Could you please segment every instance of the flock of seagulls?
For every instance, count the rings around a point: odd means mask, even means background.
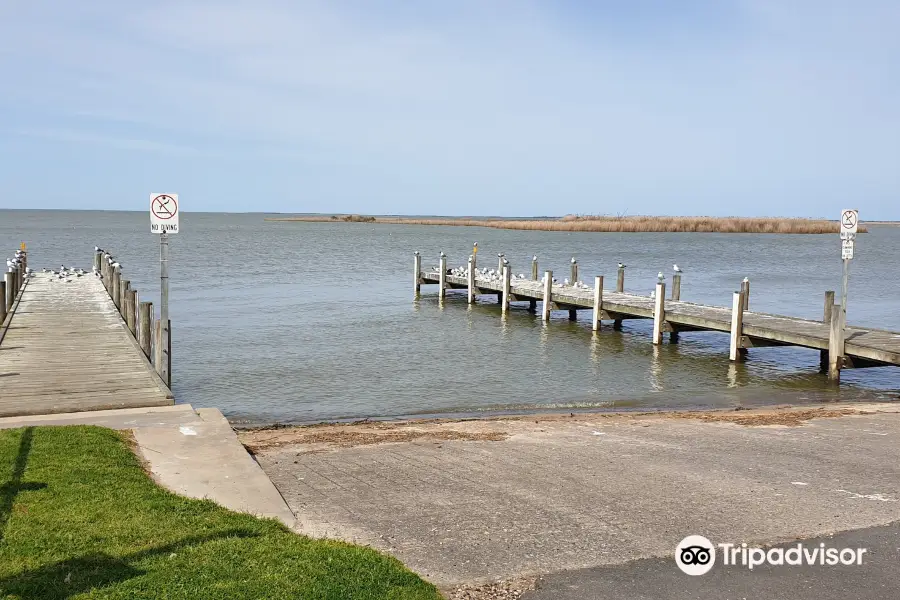
[[[55,270],[47,268],[40,269],[42,273],[49,274],[49,278],[50,282],[59,281],[67,283],[88,274],[83,268],[73,268],[61,264],[59,270]],[[12,258],[7,259],[6,264],[9,271],[13,271],[17,269],[22,262],[25,255],[23,251],[17,250]],[[35,277],[35,273],[30,267],[26,267],[24,275],[28,278]],[[110,266],[117,267],[121,269],[121,265],[111,256],[108,259]],[[92,268],[92,274],[99,279],[103,279],[101,272],[95,268]],[[95,251],[102,251],[100,248],[95,246]]]
[[[476,269],[476,276],[493,281],[498,281],[502,280],[502,268],[498,267],[497,269],[487,268]],[[579,289],[589,290],[593,288],[580,280],[571,282],[565,277],[561,283],[557,278],[552,278],[552,283],[557,285],[570,286]],[[447,268],[447,274],[452,276],[463,277],[468,277],[469,273],[468,266]],[[498,253],[498,258],[501,265],[506,266],[510,263],[502,253]],[[673,274],[684,274],[684,270],[676,264],[673,264]],[[520,273],[511,275],[512,280],[525,280],[526,276]],[[664,282],[666,278],[665,274],[661,270],[657,276],[658,282]],[[622,262],[617,262],[618,269],[623,269],[628,268],[626,264]],[[432,267],[432,272],[440,272],[440,267]],[[572,265],[577,263],[574,255],[571,260]],[[439,255],[443,258],[447,256],[442,250]],[[655,297],[655,289],[650,294],[651,298]],[[531,260],[537,261],[537,257],[535,254]]]
[[[73,281],[72,277],[79,278],[85,275],[86,271],[80,268],[71,268],[61,265],[59,271],[45,268],[41,272],[50,274],[50,281],[60,281],[67,283]]]

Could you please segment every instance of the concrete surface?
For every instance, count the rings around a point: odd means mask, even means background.
[[[522,600],[656,600],[662,598],[677,598],[681,600],[733,599],[782,600],[787,598],[825,600],[882,600],[900,597],[900,576],[896,573],[900,558],[900,523],[886,526],[868,528],[804,541],[804,546],[813,548],[824,542],[830,548],[867,548],[861,565],[843,566],[759,566],[751,570],[716,564],[710,572],[701,576],[688,576],[678,570],[672,557],[638,560],[624,565],[603,567],[552,575],[542,580],[537,590],[525,593]]]
[[[799,426],[753,426],[678,418],[581,416],[553,421],[526,419],[395,425],[373,424],[299,430],[297,443],[287,430],[241,434],[244,442],[256,448],[257,458],[298,517],[298,531],[372,545],[394,555],[441,588],[624,563],[645,557],[670,556],[680,539],[691,534],[755,544],[773,543],[890,523],[900,518],[900,467],[898,461],[900,415],[892,404],[866,408],[866,414],[814,419]],[[372,441],[394,427],[385,444]],[[480,440],[489,434],[502,441]]]
[[[168,489],[189,497],[209,499],[229,509],[278,519],[290,527],[294,526],[294,517],[275,487],[253,458],[245,450],[227,421],[217,409],[193,409],[189,404],[170,406],[0,418],[0,428],[35,426],[95,425],[132,431],[139,452],[155,480]]]

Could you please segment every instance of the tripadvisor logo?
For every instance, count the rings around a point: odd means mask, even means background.
[[[711,570],[716,562],[717,547],[721,552],[721,565],[726,566],[741,566],[751,570],[760,565],[781,566],[812,566],[861,565],[867,548],[838,548],[828,547],[823,543],[816,545],[806,545],[799,543],[792,546],[771,548],[751,547],[746,544],[720,543],[715,545],[703,536],[692,535],[683,539],[676,548],[675,555],[676,563],[680,570],[689,575],[695,576],[705,574]]]

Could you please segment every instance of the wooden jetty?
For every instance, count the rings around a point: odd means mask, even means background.
[[[65,279],[49,273],[26,274],[22,265],[14,272],[6,273],[2,288],[4,309],[0,317],[0,416],[29,415],[94,410],[169,405],[174,404],[173,394],[151,362],[153,343],[151,334],[152,304],[139,301],[138,295],[121,276],[121,270],[99,262],[105,258],[96,252],[93,265],[104,274],[102,280],[89,270],[81,276],[72,275]]]
[[[567,277],[569,285],[554,282],[553,271],[546,271],[539,280],[536,256],[532,263],[531,276],[523,279],[514,277],[510,266],[501,254],[490,266],[488,274],[482,273],[472,255],[465,270],[448,269],[446,257],[442,252],[438,266],[423,270],[420,254],[415,253],[414,287],[418,296],[421,284],[438,284],[440,299],[444,298],[447,290],[467,289],[469,303],[474,303],[478,295],[496,295],[503,315],[507,314],[512,302],[528,302],[530,311],[536,311],[538,300],[542,303],[542,320],[548,321],[552,310],[568,310],[570,320],[576,320],[578,310],[592,310],[592,327],[596,332],[604,320],[613,322],[617,329],[625,319],[653,319],[652,344],[661,344],[665,333],[676,339],[681,332],[702,331],[717,331],[730,334],[730,360],[739,362],[748,349],[767,346],[797,346],[820,350],[820,368],[834,381],[839,380],[841,369],[892,365],[900,367],[900,332],[845,325],[846,317],[839,304],[835,304],[833,291],[825,292],[823,321],[750,311],[750,283],[746,278],[734,293],[731,307],[705,305],[681,300],[681,274],[674,273],[670,297],[666,298],[666,282],[659,281],[652,297],[624,292],[625,267],[619,267],[615,291],[604,290],[604,276],[596,276],[591,285],[572,285],[579,281],[577,262],[573,257]]]

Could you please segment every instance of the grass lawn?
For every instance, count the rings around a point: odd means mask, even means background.
[[[82,427],[40,427],[0,431],[0,597],[45,600],[76,598],[293,599],[351,599],[438,600],[437,590],[404,567],[399,561],[369,549],[337,542],[315,540],[292,533],[280,523],[231,512],[211,502],[183,498],[160,488],[146,475],[122,434],[106,428]]]

